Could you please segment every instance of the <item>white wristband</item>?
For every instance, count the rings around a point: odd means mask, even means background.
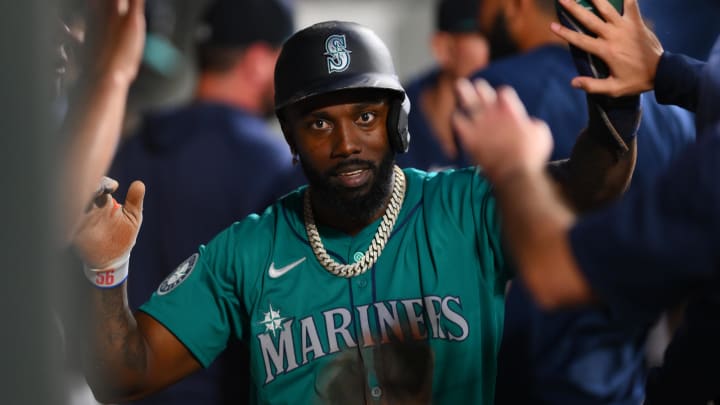
[[[84,264],[84,273],[88,280],[98,288],[113,288],[122,284],[127,278],[129,270],[129,264],[130,252],[112,263],[107,268],[101,269],[93,269]]]

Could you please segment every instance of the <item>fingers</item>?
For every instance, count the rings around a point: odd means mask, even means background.
[[[457,111],[453,113],[451,121],[457,135],[464,150],[470,150],[473,146],[471,141],[475,133],[475,129],[472,123],[464,113],[460,111]]]
[[[124,211],[133,218],[139,222],[140,222],[142,217],[143,201],[145,193],[145,185],[140,181],[135,181],[130,185],[124,205]]]
[[[497,102],[499,107],[508,111],[513,118],[520,120],[528,120],[528,115],[523,103],[520,99],[517,93],[513,88],[507,86],[503,86],[498,89],[497,96]]]
[[[566,19],[572,24],[572,19],[567,16],[568,13],[590,31],[596,34],[596,35],[600,33],[605,22],[597,15],[576,2],[575,0],[559,0],[560,3],[563,9],[561,12],[566,14]],[[602,2],[606,0],[598,0]]]
[[[598,79],[585,76],[578,76],[571,81],[571,85],[588,93],[597,94],[604,94],[612,97],[616,97],[620,95],[620,91],[617,80],[612,77],[604,79]]]
[[[475,109],[478,103],[477,96],[475,90],[469,80],[464,78],[456,80],[456,92],[459,106],[461,110],[470,113],[474,107]]]
[[[496,92],[483,78],[471,83],[468,79],[462,78],[456,82],[456,90],[459,108],[453,115],[452,122],[462,145],[466,149],[472,149],[477,140],[478,135],[478,129],[474,121],[478,116],[477,114],[485,111],[496,103]]]
[[[635,0],[624,0],[624,14],[631,19],[636,23],[643,21],[642,18],[641,13],[638,2]]]
[[[478,79],[472,83],[467,79],[463,78],[456,81],[456,90],[457,96],[461,110],[465,112],[469,115],[483,110],[495,103],[496,97],[495,91],[484,79]]]
[[[110,194],[116,191],[119,185],[117,181],[107,176],[103,176],[100,183],[99,187],[96,193],[96,195],[106,194]]]
[[[140,15],[144,14],[145,1],[143,0],[127,0],[129,1],[128,10],[128,14],[132,16],[135,15]]]
[[[559,23],[553,22],[551,25],[551,30],[558,36],[569,43],[586,52],[597,55],[602,57],[603,48],[602,45],[598,39],[577,31],[572,30],[563,26]]]
[[[615,8],[608,0],[591,0],[596,9],[601,17],[606,21],[613,23],[617,21],[622,18],[621,14]]]
[[[89,212],[93,207],[93,206],[102,207],[108,202],[110,197],[109,195],[116,191],[119,185],[119,183],[115,180],[105,176],[104,175],[99,184],[98,187],[94,192],[90,201],[85,208],[85,212]]]

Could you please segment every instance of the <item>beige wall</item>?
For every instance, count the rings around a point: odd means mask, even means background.
[[[374,30],[386,43],[390,49],[399,75],[403,80],[427,67],[432,63],[428,45],[429,38],[433,28],[433,0],[296,0],[297,11],[296,20],[298,28],[305,27],[313,23],[328,20],[344,20],[353,21],[367,26]]]

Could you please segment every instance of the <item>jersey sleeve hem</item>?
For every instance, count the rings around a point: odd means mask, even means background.
[[[137,309],[151,317],[163,326],[185,346],[193,357],[205,368],[209,367],[213,360],[202,354],[198,346],[192,342],[189,338],[182,336],[176,332],[177,329],[172,327],[171,322],[167,320],[162,310],[148,308],[144,305]]]

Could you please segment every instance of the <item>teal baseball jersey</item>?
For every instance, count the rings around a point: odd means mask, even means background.
[[[242,339],[250,348],[254,404],[393,403],[412,400],[442,404],[456,403],[493,404],[497,355],[502,335],[505,283],[510,275],[505,266],[495,202],[488,183],[474,168],[430,174],[412,169],[405,170],[407,181],[406,196],[394,229],[376,264],[364,274],[348,279],[332,275],[318,262],[308,242],[303,217],[303,187],[278,201],[261,215],[253,215],[229,227],[172,272],[141,310],[158,320],[186,346],[203,366],[208,366],[224,348],[228,339]],[[353,263],[366,251],[381,220],[375,221],[354,237],[324,226],[317,227],[328,252],[339,263]]]

